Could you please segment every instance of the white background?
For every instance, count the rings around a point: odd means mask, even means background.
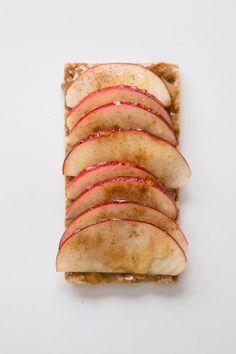
[[[0,0],[0,57],[1,137],[0,141],[1,173],[0,318],[0,354],[112,354],[157,354],[236,354],[236,250],[235,215],[236,143],[235,138],[236,118],[235,114],[236,50],[236,2],[232,0],[216,1],[137,1],[42,1],[4,1]],[[190,182],[182,190],[182,205],[181,212],[182,226],[190,241],[188,269],[176,286],[158,286],[154,284],[93,286],[77,286],[64,282],[62,274],[56,274],[54,264],[59,238],[63,231],[64,195],[64,182],[61,173],[64,152],[63,127],[63,98],[60,90],[64,61],[86,61],[93,62],[114,61],[149,62],[160,59],[180,64],[182,93],[182,150],[191,165],[193,174]]]

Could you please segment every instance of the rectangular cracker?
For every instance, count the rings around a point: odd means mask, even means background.
[[[65,273],[65,280],[75,283],[84,284],[94,284],[117,283],[122,284],[127,283],[150,282],[169,284],[177,282],[178,276],[150,275],[131,274],[123,273],[88,273],[69,272]],[[180,94],[179,83],[179,68],[177,65],[163,62],[154,63],[141,64],[160,77],[164,81],[168,88],[172,99],[172,104],[170,108],[170,113],[173,124],[174,131],[177,137],[179,136],[179,111],[180,103],[179,98]],[[73,82],[80,74],[95,64],[75,62],[73,63],[66,63],[64,67],[64,80],[62,87],[65,96],[68,89]],[[66,124],[66,120],[70,110],[65,101],[64,119],[65,129],[65,136],[69,133]],[[175,190],[176,197],[175,197],[177,204],[179,197],[179,191]],[[70,204],[70,200],[66,199],[66,207]],[[65,183],[67,183],[71,178],[66,176]],[[65,220],[65,226],[69,225]],[[65,150],[67,151],[67,146],[65,146]]]

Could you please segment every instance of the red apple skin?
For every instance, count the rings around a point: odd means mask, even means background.
[[[86,169],[73,178],[66,186],[66,193],[68,198],[72,200],[76,199],[81,192],[93,184],[100,182],[109,178],[120,177],[124,176],[129,177],[139,177],[148,180],[157,181],[155,177],[148,172],[148,171],[141,167],[133,164],[113,161],[109,162],[104,162],[90,167]]]
[[[84,139],[88,136],[98,132],[99,131],[109,131],[113,129],[138,129],[147,132],[167,141],[176,147],[177,143],[177,140],[172,128],[161,115],[155,113],[143,105],[131,103],[113,102],[96,107],[83,116],[72,128],[67,138],[67,143],[70,147],[80,140]]]
[[[59,245],[60,249],[62,245],[70,236],[70,235],[86,227],[99,221],[110,219],[114,217],[119,218],[123,218],[124,216],[129,219],[141,221],[145,221],[154,224],[165,232],[169,234],[176,239],[176,240],[186,253],[188,244],[187,240],[185,236],[177,224],[172,220],[162,213],[156,209],[137,203],[133,202],[119,201],[114,201],[114,202],[102,204],[99,205],[86,210],[76,218],[72,222],[67,228],[62,236]],[[155,216],[155,222],[149,220]],[[172,235],[175,234],[178,233],[178,239]],[[165,223],[165,227],[163,227],[162,223]],[[94,218],[94,213],[95,215],[95,221]]]
[[[83,191],[69,206],[66,211],[66,219],[73,219],[79,215],[87,209],[100,204],[110,202],[116,200],[124,200],[132,202],[136,202],[150,206],[159,210],[170,218],[174,220],[177,218],[178,212],[177,206],[171,194],[159,183],[155,183],[151,181],[147,181],[141,178],[129,177],[118,177],[114,178],[111,178],[93,185]],[[96,199],[97,195],[99,196],[100,200]],[[89,202],[92,195],[92,203]]]
[[[69,130],[86,114],[93,109],[98,106],[116,101],[132,103],[137,103],[147,107],[164,118],[172,128],[172,122],[169,114],[162,103],[154,96],[145,90],[141,90],[136,87],[132,86],[124,85],[116,85],[102,88],[94,91],[90,93],[86,96],[73,108],[70,111],[67,118],[67,125]]]
[[[82,72],[79,76],[72,84],[69,88],[66,95],[66,102],[68,107],[72,108],[86,96],[90,93],[96,90],[96,88],[91,91],[91,90],[86,91],[83,95],[71,100],[72,99],[67,96],[71,96],[71,92],[79,82],[84,79],[85,76],[90,75],[93,71],[102,67],[106,68],[112,65],[122,65],[124,70],[126,65],[139,68],[144,72],[145,71],[148,76],[152,75],[155,81],[159,81],[162,87],[161,94],[158,87],[158,93],[151,92],[150,88],[147,87],[147,85],[140,87],[141,86],[133,83],[128,83],[122,79],[122,82],[110,83],[103,86],[101,84],[98,88],[116,85],[140,86],[137,88],[142,90],[146,90],[150,92],[150,94],[154,95],[165,107],[169,107],[171,104],[171,97],[168,89],[164,81],[161,80],[159,76],[156,75],[142,65],[133,63],[107,63],[103,64],[96,64]],[[164,97],[163,94],[163,89],[165,92]],[[162,97],[160,97],[160,93],[161,95]]]

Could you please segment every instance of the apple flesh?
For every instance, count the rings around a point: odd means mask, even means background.
[[[159,211],[148,206],[136,203],[130,202],[111,202],[113,203],[102,204],[95,207],[87,210],[83,213],[78,216],[68,227],[64,233],[60,241],[59,249],[65,241],[74,233],[79,231],[84,228],[88,226],[99,222],[105,220],[117,218],[148,222],[158,227],[167,233],[174,238],[179,245],[180,245],[185,253],[187,249],[187,241],[183,233],[179,227],[175,222],[165,215]]]
[[[120,130],[118,131],[104,132],[91,136],[86,139],[76,143],[68,153],[64,161],[63,168],[64,175],[69,176],[76,176],[87,167],[103,162],[115,161],[133,163],[143,167],[163,183],[168,188],[178,188],[184,184],[191,175],[190,169],[185,159],[176,148],[167,142],[146,132],[135,130]]]
[[[145,222],[119,219],[107,220],[89,226],[69,237],[59,250],[56,263],[57,271],[66,272],[98,272],[121,273],[155,274],[164,275],[177,275],[185,270],[187,261],[184,252],[175,240],[169,235],[154,225]]]
[[[101,163],[97,165],[91,167],[83,171],[69,182],[66,187],[66,194],[68,198],[72,200],[76,198],[87,188],[92,185],[107,179],[111,178],[124,176],[135,177],[139,177],[148,180],[156,181],[156,178],[149,173],[143,168],[129,163],[115,162],[107,162],[105,163]]]
[[[99,106],[110,103],[117,102],[127,102],[141,105],[147,107],[157,114],[162,116],[170,126],[172,126],[172,122],[169,114],[160,101],[158,100],[152,95],[147,92],[134,87],[123,85],[116,86],[111,86],[102,88],[95,91],[89,94],[76,105],[70,112],[67,118],[67,126],[69,130],[85,115],[90,111]]]
[[[98,183],[86,189],[78,196],[76,200],[71,203],[66,212],[66,219],[73,219],[86,210],[94,206],[113,201],[125,200],[128,201],[136,202],[150,206],[160,211],[172,219],[177,218],[177,209],[176,204],[170,193],[165,190],[160,184],[145,180],[141,178],[129,177],[116,177]]]
[[[69,88],[66,94],[66,105],[71,108],[75,106],[78,102],[90,93],[101,88],[116,85],[125,85],[134,86],[142,90],[146,90],[157,98],[165,106],[170,106],[171,102],[170,94],[164,82],[155,74],[143,66],[138,64],[120,63],[110,63],[104,64],[96,65],[82,73],[72,84]]]
[[[159,115],[140,105],[129,103],[123,103],[117,102],[100,106],[89,112],[76,123],[71,130],[67,138],[67,143],[70,147],[80,140],[85,138],[88,136],[101,131],[109,131],[115,129],[139,129],[148,132],[165,140],[176,146],[177,142],[174,132],[167,122]]]

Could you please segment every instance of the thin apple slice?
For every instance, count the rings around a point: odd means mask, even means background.
[[[59,249],[65,241],[74,233],[79,231],[84,228],[92,224],[94,224],[104,220],[117,218],[148,222],[158,227],[167,233],[174,238],[179,245],[180,245],[185,253],[187,249],[187,241],[183,233],[177,224],[165,215],[159,211],[148,206],[136,203],[130,202],[111,202],[113,203],[102,204],[95,207],[87,210],[83,213],[78,216],[68,227],[64,233],[60,241]]]
[[[89,166],[97,164],[104,161],[116,161],[133,163],[143,167],[156,177],[168,188],[177,188],[183,185],[191,175],[190,169],[185,159],[175,147],[165,141],[146,132],[135,130],[121,130],[119,131],[105,132],[97,134],[75,144],[68,153],[64,161],[63,168],[63,173],[67,176],[75,176]]]
[[[159,210],[172,219],[177,218],[177,209],[176,204],[170,193],[165,190],[159,183],[155,183],[151,181],[147,181],[141,178],[131,177],[116,177],[95,184],[83,191],[76,200],[71,203],[66,212],[66,219],[73,219],[86,210],[94,206],[117,200],[123,200],[141,203]]]
[[[111,178],[124,176],[135,177],[139,177],[148,180],[156,181],[156,178],[153,176],[143,168],[129,163],[116,162],[112,161],[113,162],[107,162],[103,163],[90,167],[79,174],[75,177],[67,184],[66,189],[66,193],[68,198],[72,200],[76,198],[87,188],[92,185],[107,179]]]
[[[164,106],[170,106],[171,102],[170,94],[164,82],[155,74],[143,66],[138,64],[122,63],[109,63],[105,64],[96,65],[82,73],[72,84],[69,88],[66,95],[66,103],[68,107],[73,107],[88,94],[100,88],[116,85],[124,85],[135,86],[140,89],[146,90],[162,102]]]
[[[170,126],[172,126],[172,122],[169,114],[160,101],[146,91],[139,89],[135,87],[123,85],[119,85],[115,86],[111,86],[102,88],[90,93],[75,106],[70,112],[67,118],[67,126],[70,130],[83,116],[96,107],[106,104],[114,102],[123,102],[136,103],[147,107],[164,118]]]
[[[121,273],[155,274],[164,275],[177,275],[185,270],[187,261],[184,252],[175,240],[169,235],[157,227],[149,223],[138,221],[119,219],[113,219],[94,224],[74,234],[63,244],[58,253],[56,264],[57,271],[66,272],[98,272]]]
[[[176,146],[177,142],[174,132],[167,122],[159,115],[140,105],[129,103],[123,103],[118,102],[114,103],[110,103],[97,107],[88,113],[75,124],[71,130],[67,138],[67,144],[71,146],[80,140],[84,139],[88,136],[101,131],[109,131],[115,129],[139,129],[148,132],[165,140]]]

